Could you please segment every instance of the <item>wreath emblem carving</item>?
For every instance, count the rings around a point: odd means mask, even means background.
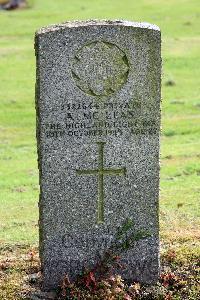
[[[81,48],[76,54],[73,61],[72,66],[72,75],[77,85],[81,90],[87,94],[95,96],[107,96],[112,94],[120,89],[127,80],[128,75],[129,71],[129,65],[127,57],[125,53],[115,45],[104,41],[97,41],[86,45]]]

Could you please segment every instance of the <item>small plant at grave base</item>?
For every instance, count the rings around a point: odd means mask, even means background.
[[[71,283],[67,275],[62,282],[60,294],[61,299],[106,299],[110,300],[119,299],[129,300],[134,299],[130,295],[133,297],[133,290],[136,295],[138,293],[139,285],[133,285],[130,294],[128,291],[128,286],[125,287],[122,277],[118,275],[112,276],[113,272],[118,269],[122,269],[124,266],[120,264],[120,255],[123,251],[127,250],[131,247],[133,247],[135,242],[139,240],[144,239],[150,236],[149,232],[142,231],[138,231],[133,233],[132,229],[134,225],[134,223],[131,219],[127,219],[122,226],[118,230],[116,234],[115,238],[110,247],[106,250],[101,258],[91,270],[85,269],[83,273],[77,279],[74,283]]]
[[[85,299],[89,299],[110,300],[119,299],[129,300],[133,299],[129,294],[127,288],[124,283],[122,278],[118,275],[115,276],[111,276],[103,280],[97,281],[91,271],[85,278],[87,280],[74,283],[70,283],[68,277],[66,276],[61,287],[61,295],[59,299]],[[83,285],[85,282],[85,286]]]

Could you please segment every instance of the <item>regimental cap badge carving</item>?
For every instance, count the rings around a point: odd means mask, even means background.
[[[82,47],[76,54],[73,61],[72,68],[72,75],[77,85],[81,90],[87,94],[94,96],[107,96],[112,94],[120,89],[127,80],[128,75],[129,71],[129,65],[127,57],[125,53],[117,46],[113,44],[103,41],[97,41],[88,44]]]

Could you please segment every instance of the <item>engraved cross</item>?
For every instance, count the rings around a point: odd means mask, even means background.
[[[99,224],[104,222],[104,177],[105,175],[124,176],[126,175],[126,169],[125,167],[118,169],[110,169],[104,168],[104,148],[105,142],[97,142],[98,148],[98,169],[78,170],[76,170],[77,174],[80,175],[97,175],[98,177],[98,193],[97,212],[97,223]]]

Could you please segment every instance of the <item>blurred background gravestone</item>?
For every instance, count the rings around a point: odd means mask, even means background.
[[[13,10],[19,8],[23,8],[27,7],[28,4],[26,0],[9,0],[11,1],[5,0],[0,0],[0,8],[6,10]]]

